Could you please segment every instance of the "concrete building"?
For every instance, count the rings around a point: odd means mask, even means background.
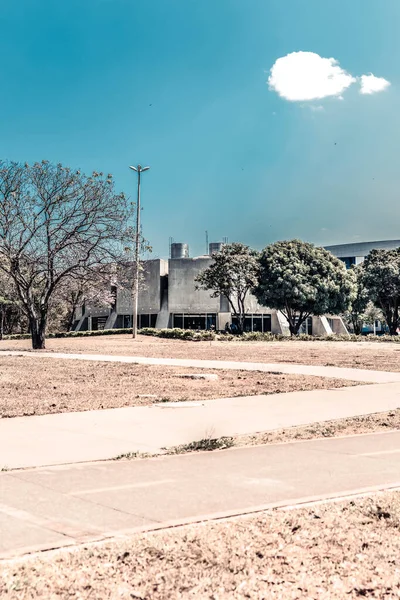
[[[385,241],[365,242],[359,242],[355,243],[326,246],[325,248],[331,252],[345,263],[346,268],[350,268],[351,266],[361,264],[372,249],[392,250],[400,247],[400,240],[383,240]],[[377,333],[381,334],[388,330],[378,319],[373,325],[364,324],[362,331],[363,334]]]
[[[358,242],[354,243],[325,246],[326,249],[339,258],[345,263],[347,268],[361,263],[372,249],[377,249],[392,250],[400,247],[400,240],[384,240],[386,241],[364,242]]]
[[[226,325],[236,324],[226,297],[212,298],[209,291],[196,289],[195,277],[212,263],[212,253],[221,250],[222,243],[210,243],[210,251],[208,255],[190,258],[188,244],[171,244],[171,257],[168,261],[160,259],[144,261],[139,295],[138,320],[138,327],[173,328],[204,330],[212,327],[219,331],[225,330]],[[75,330],[90,330],[132,327],[132,306],[131,289],[115,290],[115,303],[108,307],[84,306],[76,313]],[[260,305],[255,297],[249,294],[246,303],[245,331],[271,332],[278,334],[289,335],[289,328],[286,318],[278,311]],[[346,329],[340,317],[335,316],[310,317],[303,327],[304,334],[327,335],[334,333],[345,333]]]

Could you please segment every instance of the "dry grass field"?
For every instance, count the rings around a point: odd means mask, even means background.
[[[50,339],[46,341],[47,351],[75,353],[91,353],[176,358],[245,361],[277,363],[292,363],[314,365],[347,367],[400,372],[400,344],[383,342],[335,342],[313,341],[259,342],[222,341],[206,342],[195,342],[140,336],[135,341],[128,335],[109,336],[78,338]],[[30,340],[0,341],[0,350],[30,350]]]
[[[244,435],[233,438],[233,445],[240,446],[283,443],[293,441],[329,437],[334,437],[345,436],[387,431],[400,429],[400,409],[390,411],[348,418],[315,423],[309,425],[292,427],[265,433],[259,433],[252,435]]]
[[[358,598],[392,599],[400,597],[400,492],[378,494],[368,498],[291,510],[272,510],[255,516],[190,526],[69,550],[57,551],[0,565],[0,595],[3,600],[56,599],[187,600],[285,599],[340,600]]]
[[[206,372],[217,376],[217,380],[182,378],[182,374],[189,375],[200,372],[193,369],[159,366],[29,357],[14,357],[0,356],[0,416],[9,417],[113,408],[128,406],[142,406],[164,401],[181,401],[264,394],[352,386],[351,382],[334,379],[297,375],[290,375],[244,371],[218,370]]]

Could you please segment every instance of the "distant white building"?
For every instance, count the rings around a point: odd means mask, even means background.
[[[361,263],[372,249],[377,249],[392,250],[400,247],[400,240],[383,240],[385,241],[365,242],[358,242],[354,243],[325,246],[325,249],[329,251],[344,262],[347,268]]]
[[[347,268],[362,263],[371,250],[376,249],[392,250],[400,247],[400,240],[383,240],[385,241],[365,242],[361,242],[328,246],[324,247],[339,258],[345,263]],[[385,328],[380,321],[375,321],[375,325],[370,325],[364,324],[362,331],[365,334],[372,333],[376,333],[380,334],[385,332]]]

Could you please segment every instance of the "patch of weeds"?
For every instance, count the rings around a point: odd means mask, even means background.
[[[387,507],[382,507],[377,505],[368,511],[367,516],[369,516],[380,521],[386,521],[388,525],[396,528],[400,528],[400,523],[398,507],[395,506],[391,508]]]
[[[206,438],[199,440],[169,448],[165,448],[166,454],[180,454],[193,452],[206,451],[211,451],[224,449],[229,448],[235,445],[235,441],[233,437],[221,437],[219,438]]]
[[[129,452],[118,455],[111,460],[113,460],[117,461],[118,460],[125,460],[140,459],[149,458],[155,456],[154,454],[148,453],[144,453],[139,451],[135,451],[133,452]]]
[[[3,466],[0,470],[0,472],[6,472],[10,470],[10,468],[6,466]]]

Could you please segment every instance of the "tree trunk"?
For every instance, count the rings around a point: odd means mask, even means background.
[[[76,307],[74,307],[69,314],[67,318],[67,330],[68,332],[72,331],[74,320],[75,313]]]
[[[294,317],[289,317],[288,319],[290,335],[295,336],[299,335],[299,331],[304,322],[306,321],[308,317],[299,316],[297,319],[295,315]]]
[[[4,339],[3,338],[4,332],[4,312],[3,305],[1,305],[0,314],[0,340]]]
[[[244,330],[244,315],[239,315],[238,318],[238,334],[241,335],[243,334]]]
[[[389,331],[390,335],[394,336],[398,335],[397,331],[399,324],[399,320],[397,315],[393,314],[392,310],[389,309],[385,309],[387,310],[384,310],[385,318]]]
[[[45,349],[45,336],[46,320],[43,318],[39,319],[35,318],[30,318],[30,326],[32,342],[32,348],[36,350]]]
[[[362,330],[362,323],[357,317],[353,317],[352,320],[353,328],[355,336],[356,335],[360,335]]]

